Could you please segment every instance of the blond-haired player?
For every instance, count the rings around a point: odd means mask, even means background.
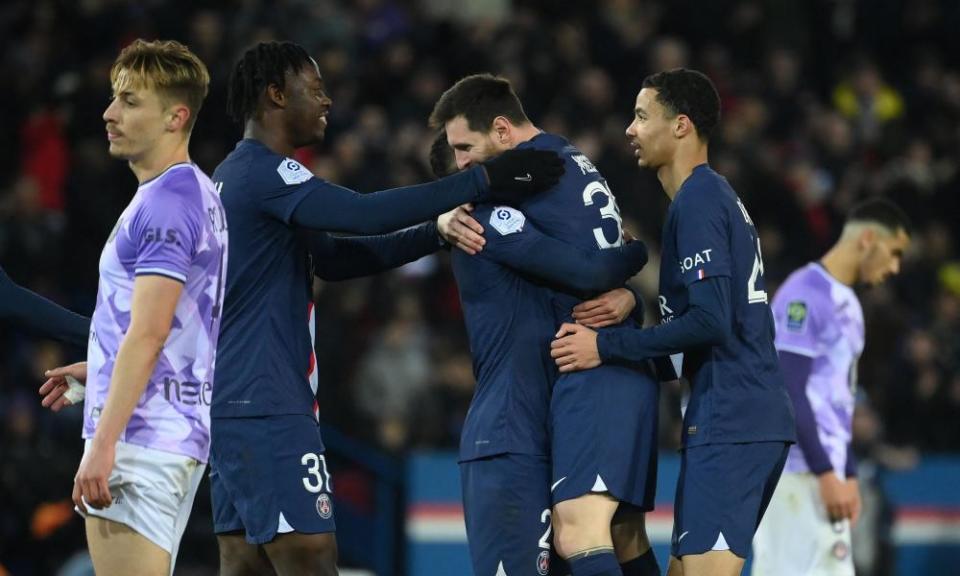
[[[165,575],[171,573],[177,550],[209,452],[209,404],[226,265],[227,235],[222,206],[211,180],[189,161],[189,135],[208,89],[209,75],[204,63],[177,41],[135,41],[121,52],[111,70],[113,97],[103,116],[111,155],[127,161],[140,185],[107,240],[99,262],[100,280],[88,347],[88,362],[51,371],[52,380],[71,376],[86,380],[83,435],[86,448],[75,478],[73,500],[85,519],[89,549],[97,575]]]

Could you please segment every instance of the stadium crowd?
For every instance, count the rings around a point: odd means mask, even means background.
[[[120,47],[136,37],[179,39],[206,61],[213,80],[191,144],[193,160],[209,174],[241,136],[225,115],[226,77],[238,52],[259,39],[289,39],[307,46],[316,57],[333,101],[325,143],[298,156],[316,175],[364,192],[429,180],[427,115],[442,91],[463,75],[489,70],[511,79],[533,122],[545,130],[567,136],[593,160],[614,190],[629,229],[656,252],[667,200],[652,174],[639,173],[624,134],[641,79],[650,72],[682,66],[701,69],[714,79],[723,100],[722,126],[711,147],[711,163],[738,191],[760,229],[768,283],[782,281],[791,270],[821,255],[836,238],[846,210],[858,199],[880,194],[896,201],[914,220],[913,244],[902,273],[885,286],[861,292],[869,337],[860,365],[855,447],[862,457],[888,467],[910,466],[920,453],[960,451],[960,215],[960,35],[960,4],[945,0],[775,2],[768,0],[609,0],[581,3],[427,0],[237,0],[233,2],[88,0],[80,2],[14,0],[0,6],[0,70],[9,80],[0,104],[0,264],[15,281],[83,314],[90,314],[96,297],[99,251],[135,185],[128,168],[108,156],[101,115],[110,98],[109,67]],[[376,278],[316,285],[320,416],[334,426],[398,456],[419,448],[454,448],[473,390],[471,363],[448,257],[442,252]],[[41,409],[36,391],[45,369],[83,357],[83,352],[6,329],[0,333],[0,573],[47,574],[83,543],[79,522],[74,521],[68,496],[81,450],[79,409],[53,414]],[[672,450],[679,440],[679,388],[663,393],[661,446]],[[648,322],[656,322],[657,258],[634,280],[646,296]],[[193,522],[209,522],[207,501],[201,493]],[[193,532],[188,532],[183,549],[189,554]],[[211,549],[193,557],[216,558]]]

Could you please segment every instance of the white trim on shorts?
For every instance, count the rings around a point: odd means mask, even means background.
[[[115,463],[107,483],[114,501],[109,507],[98,510],[87,506],[87,514],[124,524],[171,554],[170,568],[173,573],[180,541],[186,527],[198,487],[207,466],[191,457],[158,450],[118,441],[116,447]],[[84,447],[84,455],[89,451],[92,440],[86,439]]]

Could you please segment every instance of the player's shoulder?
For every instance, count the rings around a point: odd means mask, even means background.
[[[521,144],[520,148],[526,147],[541,150],[555,151],[562,159],[573,166],[568,166],[568,173],[579,173],[585,175],[598,174],[598,170],[589,158],[563,136],[546,132],[541,132],[533,138]],[[569,171],[573,168],[574,172]]]
[[[803,307],[802,313],[805,315],[822,310],[830,304],[832,287],[830,281],[825,276],[819,264],[811,263],[792,272],[781,285],[774,297],[773,308],[779,308],[784,307],[795,314],[800,312],[798,308]]]
[[[239,142],[235,148],[220,165],[215,172],[215,179],[222,180],[241,173],[248,176],[255,183],[258,188],[272,188],[299,184],[305,182],[314,176],[310,170],[297,160],[275,152],[257,140],[251,139],[244,139]]]
[[[736,203],[736,195],[725,178],[713,170],[706,163],[696,167],[681,187],[672,204],[678,210],[701,210],[714,208],[718,209],[727,208]]]
[[[172,166],[149,183],[150,189],[144,200],[144,204],[172,205],[183,207],[202,204],[202,196],[206,188],[212,185],[206,176],[195,164],[183,163]]]

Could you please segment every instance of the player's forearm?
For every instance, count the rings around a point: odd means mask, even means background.
[[[523,232],[529,236],[520,243],[489,244],[483,249],[489,252],[489,256],[509,266],[522,273],[577,292],[595,293],[602,292],[621,286],[646,264],[647,257],[646,247],[642,243],[634,242],[621,247],[604,250],[585,250],[530,229]]]
[[[291,221],[297,226],[310,229],[363,234],[382,234],[431,220],[437,216],[460,205],[478,201],[489,187],[482,167],[478,167],[429,183],[403,187],[366,194],[361,194],[339,187],[332,187],[307,195],[294,210]]]
[[[93,440],[102,445],[113,444],[119,439],[146,388],[157,362],[166,338],[158,334],[136,333],[131,331],[124,337],[117,355],[108,394]]]
[[[76,314],[16,284],[4,274],[0,272],[0,317],[13,323],[21,328],[40,335],[84,347],[88,341],[90,319]]]
[[[435,222],[428,222],[419,226],[393,233],[379,236],[338,238],[328,236],[324,241],[311,243],[311,251],[314,256],[317,267],[316,274],[323,280],[334,281],[367,276],[398,267],[432,253],[440,248],[441,242]]]
[[[809,357],[782,350],[779,354],[780,364],[788,394],[793,404],[797,430],[798,443],[811,472],[818,475],[834,469],[820,440],[815,415],[806,393],[806,389],[812,369],[813,359]]]
[[[577,251],[578,260],[576,264],[581,273],[579,277],[581,284],[581,290],[592,292],[604,292],[615,288],[622,287],[625,282],[641,270],[648,260],[648,255],[646,247],[642,242],[635,241],[620,247],[596,251]]]
[[[597,341],[598,351],[603,361],[618,361],[639,362],[647,359],[670,355],[701,347],[722,345],[730,336],[731,329],[729,312],[727,306],[729,291],[729,279],[725,277],[715,277],[690,285],[690,305],[687,311],[664,324],[645,329],[616,328],[599,332]]]

